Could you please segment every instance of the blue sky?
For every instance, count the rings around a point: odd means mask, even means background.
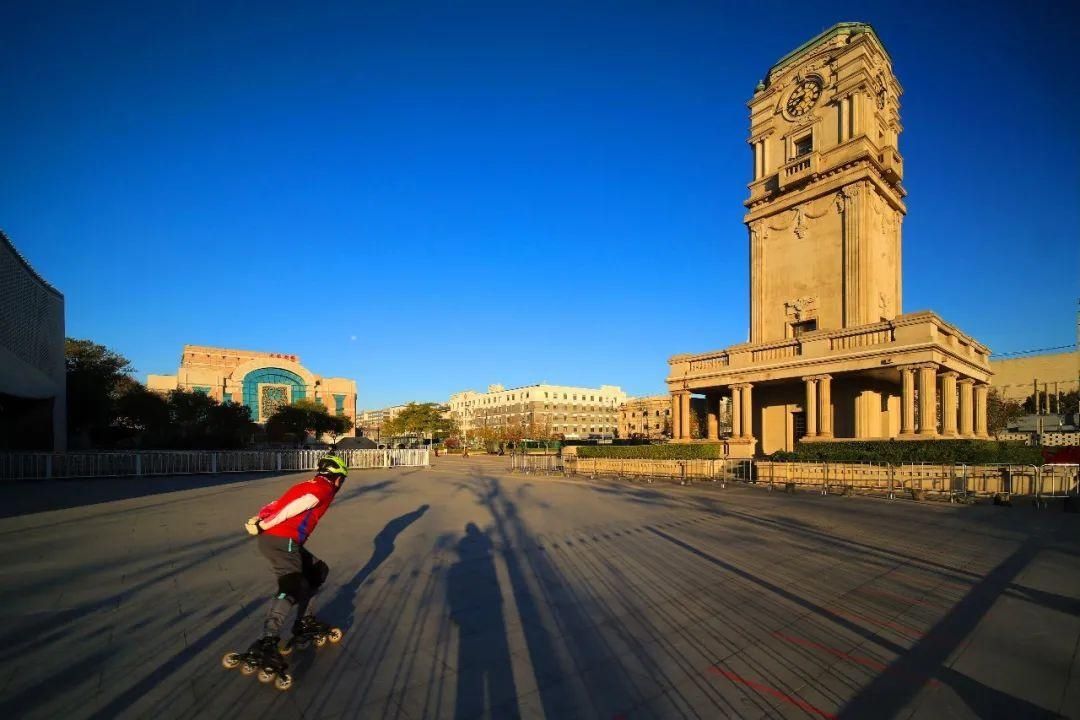
[[[901,139],[909,213],[904,225],[904,310],[932,308],[1000,353],[1074,343],[1080,271],[1080,103],[1070,69],[1080,33],[1072,3],[562,2],[522,3],[5,3],[0,15],[0,225],[39,271],[66,294],[68,335],[105,343],[132,359],[140,374],[174,372],[184,342],[295,353],[316,373],[356,378],[362,407],[431,399],[493,383],[619,384],[634,395],[662,391],[668,356],[745,341],[747,330],[747,241],[741,218],[750,168],[745,101],[775,59],[837,21],[861,20],[875,25],[904,88]]]

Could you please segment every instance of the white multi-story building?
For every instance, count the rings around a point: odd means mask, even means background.
[[[618,408],[626,401],[627,395],[620,387],[606,385],[596,388],[538,384],[507,389],[500,385],[491,385],[485,394],[469,390],[452,395],[449,402],[451,416],[466,435],[485,427],[494,428],[517,427],[548,436],[561,436],[567,439],[584,439],[592,437],[614,437],[618,428]]]
[[[381,434],[381,429],[383,424],[392,420],[402,411],[408,406],[406,404],[379,409],[364,410],[357,413],[357,427],[361,429],[365,437],[373,437],[378,438]]]

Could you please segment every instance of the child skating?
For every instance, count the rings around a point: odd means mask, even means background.
[[[314,640],[317,645],[340,641],[343,632],[317,619],[311,612],[310,599],[325,581],[329,571],[327,564],[310,553],[304,546],[347,477],[346,463],[337,456],[328,456],[319,460],[315,476],[290,488],[278,499],[268,504],[246,522],[245,529],[249,534],[258,536],[258,549],[268,560],[277,580],[278,592],[273,598],[264,621],[262,637],[253,644],[246,653],[229,653],[221,660],[226,669],[241,666],[242,673],[249,674],[259,671],[259,680],[263,682],[274,680],[279,689],[287,689],[292,683],[283,654],[290,654],[294,646],[304,646]],[[297,612],[290,640],[284,648],[280,647],[281,631],[294,606]]]

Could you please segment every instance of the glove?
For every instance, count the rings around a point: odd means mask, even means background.
[[[253,516],[247,520],[244,527],[249,534],[254,536],[259,534],[264,530],[259,523],[260,519],[258,516]]]

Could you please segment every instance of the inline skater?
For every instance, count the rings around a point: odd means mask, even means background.
[[[291,611],[296,607],[297,613],[292,630],[293,636],[284,650],[290,653],[294,643],[321,637],[337,642],[341,637],[340,630],[332,629],[313,615],[310,606],[311,598],[325,581],[329,571],[328,565],[308,551],[305,545],[347,477],[347,464],[339,457],[330,455],[319,460],[315,476],[292,487],[279,498],[265,506],[245,523],[246,532],[257,537],[259,551],[266,557],[276,578],[278,591],[271,601],[264,621],[262,636],[237,660],[249,667],[262,668],[267,675],[282,674],[286,666],[280,645],[281,631]]]

